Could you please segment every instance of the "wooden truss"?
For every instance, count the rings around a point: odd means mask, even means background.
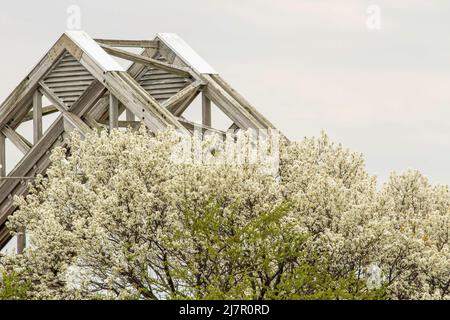
[[[50,163],[49,156],[51,149],[64,144],[65,136],[74,129],[84,135],[91,130],[103,127],[116,128],[120,126],[134,126],[142,122],[152,131],[158,131],[170,126],[191,135],[195,126],[211,130],[211,102],[221,109],[233,122],[230,131],[249,128],[264,129],[275,127],[226,82],[176,34],[157,34],[154,40],[117,40],[93,39],[81,31],[72,31],[64,33],[27,77],[23,80],[0,107],[0,249],[10,240],[11,236],[5,225],[8,218],[16,209],[13,203],[14,196],[27,194],[27,179],[45,172]],[[183,118],[183,113],[200,93],[202,97],[202,124],[195,124]],[[5,144],[7,138],[24,156],[11,171],[6,175],[6,157]],[[15,130],[25,121],[33,121],[33,141],[29,141]],[[58,112],[60,115],[47,131],[43,134],[43,116]],[[127,71],[117,63],[113,56],[133,62]],[[22,251],[25,245],[25,237],[21,234],[18,238],[18,252]],[[131,53],[123,48],[141,48],[142,54]],[[126,121],[119,121],[119,115],[126,109]],[[43,97],[50,101],[50,105],[43,105]]]

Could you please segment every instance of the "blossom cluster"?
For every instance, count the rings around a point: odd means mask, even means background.
[[[275,144],[262,144],[271,158],[251,156],[252,146],[242,147],[241,143],[252,144],[251,133],[243,133],[240,139],[212,136],[206,139],[196,136],[186,143],[173,129],[153,135],[142,129],[136,132],[117,130],[88,135],[84,140],[73,134],[65,148],[56,148],[51,155],[52,164],[45,177],[41,177],[32,185],[28,196],[16,199],[19,210],[10,218],[9,226],[14,232],[26,228],[32,242],[22,255],[2,257],[0,265],[6,272],[13,272],[31,287],[29,298],[92,298],[103,296],[119,298],[134,297],[144,298],[197,297],[213,282],[224,290],[229,287],[231,274],[236,286],[245,293],[258,285],[241,275],[257,268],[271,272],[279,269],[280,256],[297,252],[312,252],[302,260],[312,264],[326,263],[328,271],[336,278],[352,276],[367,283],[367,287],[384,287],[389,297],[396,299],[450,299],[450,194],[447,186],[432,186],[423,175],[415,171],[392,175],[387,183],[378,191],[376,178],[366,173],[363,156],[332,142],[325,135],[296,142],[281,140]],[[267,254],[272,246],[279,251],[278,257]],[[279,219],[267,218],[282,212]],[[267,290],[264,284],[258,292]],[[242,261],[241,256],[253,258]],[[186,153],[186,148],[197,151]]]

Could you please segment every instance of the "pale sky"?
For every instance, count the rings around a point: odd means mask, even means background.
[[[152,39],[157,32],[175,32],[187,42],[262,113],[290,138],[296,140],[306,136],[317,136],[323,128],[333,140],[365,155],[368,173],[379,176],[379,181],[384,182],[391,171],[401,172],[409,168],[422,170],[434,183],[450,184],[450,75],[450,2],[439,0],[271,0],[189,0],[139,1],[135,0],[55,1],[46,0],[32,1],[3,1],[0,5],[0,38],[3,44],[0,53],[0,100],[4,100],[58,38],[67,28],[67,9],[72,3],[81,7],[81,28],[93,37],[105,38]],[[366,24],[368,16],[366,11],[369,5],[377,5],[381,10],[381,30],[370,30]]]

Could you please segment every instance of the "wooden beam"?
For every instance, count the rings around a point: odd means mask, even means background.
[[[202,80],[207,84],[205,88],[205,93],[212,102],[219,108],[235,123],[241,128],[246,129],[252,128],[257,129],[263,129],[266,127],[262,124],[251,114],[238,102],[216,82],[212,79],[210,75],[203,74],[205,75],[201,75]]]
[[[100,131],[104,129],[109,125],[107,124],[103,125],[92,118],[88,116],[85,116],[84,119],[87,125],[88,125],[95,130]]]
[[[0,248],[4,248],[10,240],[11,239],[11,235],[8,229],[4,226],[2,227],[0,227]]]
[[[236,131],[240,129],[234,122],[229,128],[227,131],[228,132],[236,133]]]
[[[218,134],[224,137],[225,137],[227,133],[221,130],[215,129],[209,126],[198,124],[181,117],[178,117],[178,120],[192,133],[197,129],[201,129],[203,134],[207,131],[213,133]]]
[[[36,174],[43,173],[51,163],[48,156],[51,148],[63,144],[62,140],[58,139],[63,132],[63,121],[62,116],[59,116],[57,120],[51,125],[37,145],[32,147],[31,151],[24,156],[10,173],[10,176],[17,177],[35,176]],[[5,224],[8,218],[14,211],[16,207],[14,203],[14,195],[24,195],[27,190],[27,184],[22,184],[20,179],[8,179],[6,180],[0,181],[0,246],[10,239],[10,235],[8,231],[6,231]]]
[[[202,123],[204,126],[208,126],[210,127],[212,122],[211,109],[211,101],[203,92],[202,97]]]
[[[42,116],[46,116],[54,113],[59,112],[58,108],[57,108],[53,105],[48,105],[50,106],[43,107],[42,110]],[[33,111],[31,111],[23,118],[21,122],[26,122],[32,120],[33,120]]]
[[[126,47],[131,48],[135,47],[140,48],[158,48],[159,46],[159,41],[157,40],[126,40],[106,39],[95,39],[96,42],[100,44],[109,46],[114,47]]]
[[[63,116],[63,125],[66,131],[70,132],[74,129],[78,130],[82,135],[87,134],[91,129],[81,120],[79,116],[72,112],[68,111],[67,107],[48,87],[45,83],[39,82],[40,86],[39,90],[56,106]],[[81,110],[83,111],[79,113],[85,112],[85,110]]]
[[[26,236],[25,229],[22,229],[17,235],[17,252],[18,254],[22,254],[26,246]]]
[[[121,128],[126,128],[130,127],[134,129],[135,128],[140,126],[141,122],[137,121],[118,121],[118,127]],[[102,125],[106,125],[105,126],[109,125],[109,122],[102,121],[98,124]]]
[[[118,72],[112,71],[105,74],[106,80],[104,84],[109,91],[127,108],[131,111],[153,132],[163,130],[169,126],[173,126],[175,129],[179,129],[189,135],[189,132],[177,120],[169,111],[164,108],[147,92],[126,72]]]
[[[0,177],[5,177],[6,175],[6,158],[5,139],[6,139],[5,135],[1,132],[0,133]]]
[[[104,120],[109,118],[109,110],[108,106],[109,102],[104,100],[110,100],[108,99],[100,99],[94,107],[89,111],[88,115],[91,119],[100,120]],[[128,69],[128,74],[133,78],[137,80],[138,77],[143,74],[143,72],[147,67],[137,63],[133,63]],[[149,48],[144,50],[142,56],[153,57],[156,51],[156,49]],[[120,102],[119,107],[119,114],[125,108],[124,104]]]
[[[106,89],[100,81],[96,80],[91,84],[74,104],[70,107],[70,111],[75,114],[79,116],[83,116],[92,109],[97,102],[102,98],[107,91]]]
[[[181,102],[193,94],[197,93],[203,84],[203,82],[201,81],[196,81],[181,90],[177,93],[161,104],[162,107],[165,108],[175,115],[177,116],[181,115],[184,110],[179,110],[178,105],[179,107],[180,101]]]
[[[64,121],[64,127],[66,132],[70,132],[74,130],[76,130],[84,136],[91,131],[91,129],[86,123],[82,121],[80,117],[71,112],[65,112],[63,113]]]
[[[181,67],[176,66],[171,64],[165,63],[155,59],[128,52],[128,51],[110,47],[105,45],[100,45],[106,52],[114,56],[124,59],[163,70],[171,73],[180,75],[186,77],[191,77],[191,74],[187,68]]]
[[[22,108],[31,105],[32,96],[35,89],[36,90],[38,81],[49,71],[65,50],[66,37],[63,35],[52,48],[22,82],[21,82],[0,107],[0,128],[7,124],[14,117],[24,109]]]
[[[10,172],[10,176],[21,177],[29,176],[29,172],[35,167],[37,161],[43,157],[49,150],[64,130],[62,114],[50,127],[36,146],[33,146],[32,150],[21,159],[14,169]],[[6,181],[0,182],[0,205],[15,188],[20,181],[21,180],[8,180]],[[0,225],[2,222],[1,217],[4,211],[0,210]]]
[[[135,117],[133,113],[130,110],[126,109],[126,121],[130,122],[135,121]]]
[[[30,150],[32,148],[32,144],[29,141],[14,130],[9,127],[10,126],[5,126],[2,131],[3,134],[20,150],[23,154],[27,154]]]
[[[33,98],[33,144],[36,144],[42,136],[43,131],[42,118],[42,93],[38,90],[34,93]]]
[[[39,82],[40,87],[39,89],[43,95],[51,101],[59,111],[63,113],[63,112],[68,111],[67,107],[53,91],[42,81]]]
[[[215,75],[211,75],[211,79],[213,80],[223,89],[234,99],[240,104],[255,118],[267,129],[271,128],[275,128],[273,124],[269,121],[260,113],[241,95],[234,89],[223,79],[217,74],[213,74]]]
[[[181,116],[185,111],[192,103],[197,97],[199,95],[200,91],[198,90],[199,91],[195,91],[185,99],[181,102],[171,108],[173,115],[177,117]]]
[[[112,130],[118,128],[118,120],[119,114],[118,116],[119,103],[118,99],[112,94],[110,92],[109,98],[110,102],[109,103],[109,126],[110,130]]]

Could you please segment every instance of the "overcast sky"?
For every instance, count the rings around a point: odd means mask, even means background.
[[[94,37],[111,38],[152,39],[157,32],[174,32],[180,35],[226,79],[291,139],[300,139],[305,136],[317,136],[323,128],[335,140],[354,150],[364,153],[368,170],[383,182],[391,171],[403,171],[409,168],[420,169],[434,182],[450,184],[450,73],[450,2],[439,0],[279,0],[275,1],[255,0],[139,1],[135,0],[57,1],[44,0],[34,1],[3,1],[0,5],[0,37],[2,44],[0,55],[0,100],[4,100],[7,96],[67,28],[67,8],[72,4],[80,5],[82,29]],[[381,10],[381,31],[367,28],[367,7],[377,5]]]

